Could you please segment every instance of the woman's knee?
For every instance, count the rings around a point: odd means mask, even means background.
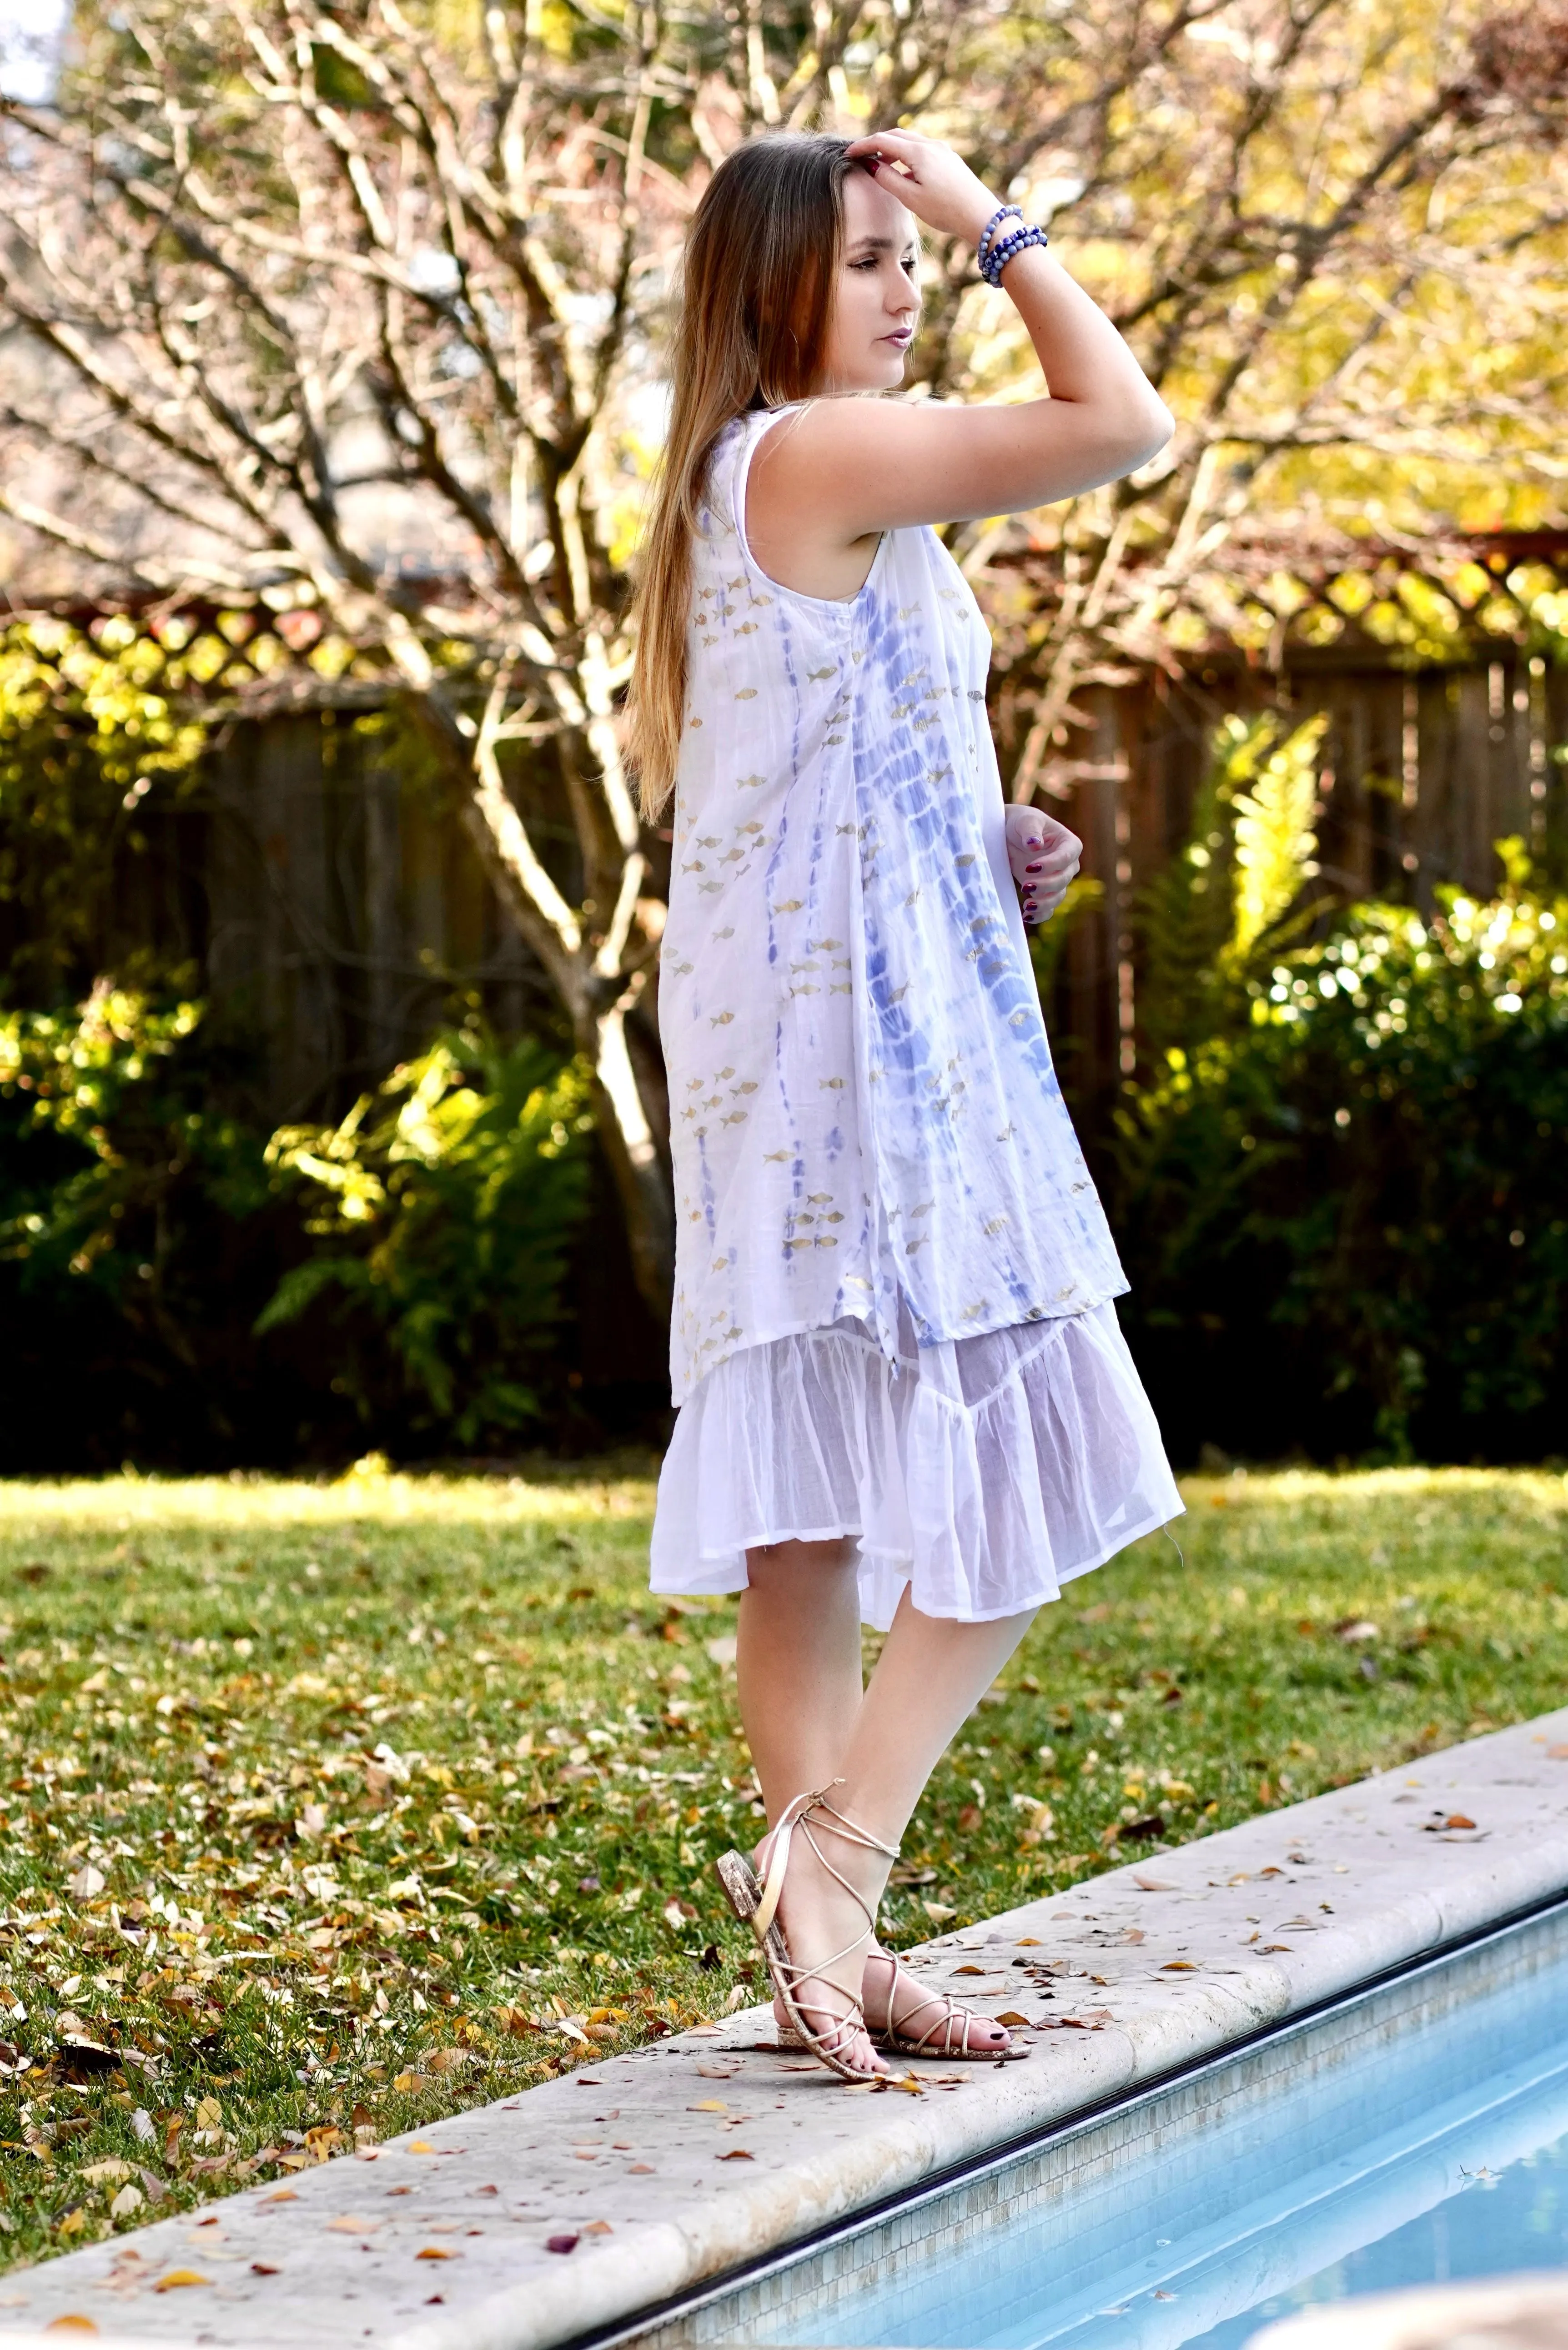
[[[748,1584],[753,1591],[788,1593],[789,1586],[823,1580],[835,1581],[855,1569],[857,1546],[849,1537],[823,1541],[787,1541],[753,1547],[746,1552]]]

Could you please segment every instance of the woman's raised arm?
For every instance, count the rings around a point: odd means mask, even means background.
[[[1050,253],[1029,246],[1007,262],[1001,282],[1023,319],[1045,379],[1044,397],[1012,405],[970,406],[833,399],[817,401],[790,432],[772,433],[758,452],[748,516],[763,560],[772,541],[787,556],[843,549],[890,527],[964,520],[1030,509],[1083,492],[1132,471],[1159,452],[1173,430],[1170,415],[1116,329]],[[849,151],[864,164],[867,183],[939,232],[979,240],[1000,204],[950,148],[915,133],[895,130],[859,140]],[[865,268],[858,249],[887,245],[899,231],[899,213],[884,200],[869,234],[846,201],[845,269]],[[850,373],[830,391],[870,388]],[[888,305],[897,301],[897,281],[889,276]]]

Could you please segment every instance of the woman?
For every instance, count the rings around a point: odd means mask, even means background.
[[[1004,809],[983,702],[991,645],[968,584],[929,525],[1034,508],[1121,476],[1164,445],[1171,421],[1116,331],[1022,224],[947,147],[899,131],[860,140],[773,133],[741,147],[714,173],[690,233],[670,439],[643,584],[631,741],[650,820],[674,792],[672,882],[659,978],[679,1215],[671,1376],[680,1415],[659,1483],[651,1583],[662,1592],[741,1591],[737,1665],[741,1711],[772,1827],[754,1858],[726,1856],[720,1878],[767,1955],[781,2032],[852,2081],[888,2071],[880,2051],[993,2060],[1014,2052],[1007,2032],[929,1994],[875,1941],[875,1914],[900,1835],[936,1762],[1047,1598],[1181,1508],[1109,1301],[1127,1286],[1053,1075],[1023,927],[1061,903],[1080,844],[1033,809]],[[970,409],[859,398],[898,388],[918,314],[916,223],[976,241],[982,269],[1017,305],[1050,390],[1024,405]],[[863,1695],[861,1617],[888,1635]]]

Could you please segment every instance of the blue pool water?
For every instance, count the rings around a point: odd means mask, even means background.
[[[1347,2295],[1529,2269],[1568,2268],[1568,1918],[1534,1922],[1291,2032],[1167,2101],[1158,2093],[1124,2123],[1085,2125],[1078,2157],[1037,2168],[984,2213],[931,2211],[925,2230],[904,2226],[897,2256],[869,2257],[809,2309],[776,2307],[754,2340],[966,2350],[1237,2350],[1270,2318]]]

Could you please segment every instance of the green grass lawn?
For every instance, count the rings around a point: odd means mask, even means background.
[[[8,2259],[29,2260],[475,2103],[758,1996],[761,1982],[712,1886],[712,1856],[759,1832],[733,1710],[732,1607],[656,1602],[644,1587],[652,1483],[646,1467],[534,1481],[148,1482],[0,1486],[0,2241]],[[1553,1473],[1395,1472],[1193,1481],[1180,1544],[1151,1538],[1051,1607],[939,1773],[907,1841],[887,1925],[904,1942],[1563,1700],[1568,1662],[1568,1482]]]

